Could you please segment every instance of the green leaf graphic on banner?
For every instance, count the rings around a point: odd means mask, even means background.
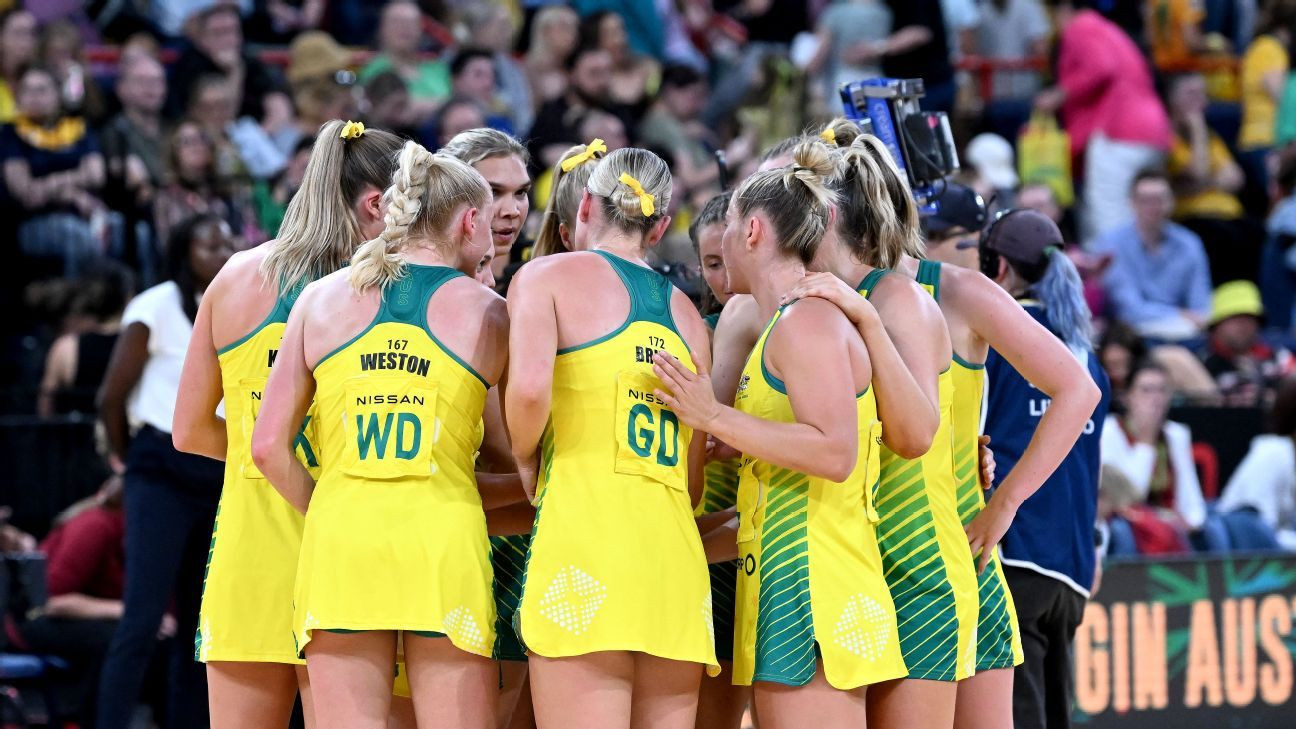
[[[1150,599],[1164,604],[1168,607],[1185,606],[1210,596],[1210,587],[1205,564],[1190,565],[1195,573],[1195,578],[1189,577],[1174,566],[1168,565],[1155,565],[1148,568],[1149,585],[1148,594]]]
[[[1223,565],[1226,593],[1229,597],[1243,597],[1264,594],[1271,592],[1279,592],[1296,581],[1296,566],[1286,566],[1274,560],[1249,560],[1244,563],[1228,560]]]

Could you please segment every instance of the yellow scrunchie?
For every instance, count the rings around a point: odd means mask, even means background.
[[[628,186],[640,199],[641,212],[646,217],[651,217],[655,211],[655,197],[651,194],[645,192],[640,182],[636,179],[624,171],[619,178],[619,182]]]
[[[339,135],[341,139],[348,140],[358,138],[364,134],[365,128],[363,122],[348,121],[342,129]]]
[[[837,142],[836,139],[835,130],[830,126],[828,126],[823,129],[819,135],[821,139],[822,139],[829,144],[836,146]]]
[[[561,164],[561,169],[564,173],[569,172],[576,167],[594,158],[596,154],[603,154],[608,151],[605,142],[600,138],[595,138],[587,145],[585,150],[565,160]]]

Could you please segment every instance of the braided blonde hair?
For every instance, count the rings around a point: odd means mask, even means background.
[[[794,150],[793,165],[753,174],[734,192],[731,203],[743,219],[758,209],[763,211],[770,221],[780,249],[783,253],[796,256],[808,265],[813,259],[829,223],[831,207],[836,203],[837,195],[829,186],[829,180],[836,170],[834,155],[827,145],[818,139],[804,139]]]
[[[401,150],[391,184],[383,194],[388,204],[384,229],[378,237],[365,243],[355,253],[351,261],[350,282],[359,293],[376,286],[383,289],[404,275],[404,258],[400,254],[411,239],[428,239],[442,243],[448,228],[461,208],[484,208],[491,200],[491,192],[485,180],[475,169],[456,158],[442,154],[433,154],[416,142],[408,141]]]

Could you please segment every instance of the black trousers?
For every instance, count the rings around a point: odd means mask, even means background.
[[[1004,572],[1016,606],[1024,652],[1024,663],[1015,669],[1013,696],[1014,729],[1068,729],[1074,700],[1074,683],[1072,645],[1075,633],[1082,620],[1085,604],[1084,597],[1064,583],[1031,570],[1004,565]]]

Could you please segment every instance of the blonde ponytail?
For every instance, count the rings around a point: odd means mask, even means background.
[[[880,140],[871,135],[860,134],[840,155],[836,186],[842,198],[837,218],[837,231],[840,239],[860,261],[877,268],[894,268],[906,254],[920,259],[925,257],[920,231],[917,205],[903,176]]]
[[[584,190],[599,160],[603,159],[604,153],[596,150],[585,160],[577,164],[569,170],[564,170],[565,163],[585,155],[590,149],[584,144],[570,147],[555,164],[551,173],[550,192],[541,227],[532,250],[532,257],[539,257],[561,252],[566,249],[561,236],[560,225],[565,225],[569,232],[573,230],[578,207]]]
[[[490,202],[491,192],[484,178],[469,165],[451,156],[431,153],[416,142],[408,141],[401,150],[391,184],[383,195],[388,205],[383,233],[359,247],[352,259],[349,277],[352,285],[360,293],[374,286],[384,289],[404,275],[404,258],[399,254],[412,239],[427,239],[441,244],[455,213],[462,207],[483,208]]]
[[[393,166],[402,141],[397,135],[378,129],[369,129],[345,139],[341,133],[349,125],[340,120],[332,120],[321,126],[315,139],[300,188],[290,201],[275,242],[259,267],[265,280],[285,291],[326,275],[344,266],[364,237],[354,209],[356,201],[367,188],[384,189],[390,182]]]
[[[739,215],[745,218],[759,208],[768,217],[782,253],[796,256],[807,265],[813,260],[830,220],[830,208],[836,203],[837,195],[828,185],[837,168],[832,151],[820,139],[805,139],[794,149],[792,166],[756,173],[747,179],[735,192],[731,204],[736,205]]]

